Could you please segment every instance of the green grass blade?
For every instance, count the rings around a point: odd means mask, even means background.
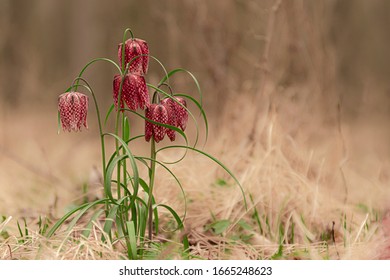
[[[105,198],[105,199],[98,200],[92,203],[87,203],[80,206],[70,211],[66,214],[58,221],[57,221],[49,231],[47,234],[47,237],[50,238],[61,225],[72,215],[82,209],[90,205],[95,206],[93,205],[102,204],[109,200]]]
[[[92,229],[93,223],[93,222],[97,220],[104,211],[105,210],[99,209],[93,215],[87,225],[85,229],[82,233],[82,237],[83,236],[86,238],[88,238]]]
[[[106,180],[104,183],[104,189],[105,193],[112,203],[117,204],[116,200],[114,199],[112,195],[111,182],[113,173],[115,168],[119,162],[127,157],[127,155],[121,155],[114,158],[107,167],[106,172]]]
[[[137,258],[137,244],[136,239],[137,241],[134,225],[135,224],[131,221],[126,222],[126,223],[128,234],[130,248],[128,248],[128,252],[130,252],[131,259],[136,260]]]
[[[133,197],[137,196],[139,184],[139,174],[137,164],[135,158],[131,152],[129,148],[124,140],[118,136],[112,133],[105,133],[107,134],[102,134],[104,135],[111,136],[118,140],[122,146],[129,160],[132,167],[133,173],[133,189],[134,187]]]
[[[104,227],[103,225],[103,230],[111,239],[111,230],[117,215],[118,205],[114,205],[110,210],[105,220]],[[102,235],[102,242],[106,242],[105,237],[106,236]]]
[[[127,144],[127,142],[130,138],[130,126],[129,121],[127,116],[125,116],[123,124],[123,139]]]
[[[184,190],[182,185],[180,181],[174,173],[165,165],[161,162],[157,160],[154,160],[154,161],[165,169],[174,179],[178,185],[180,189],[183,196],[184,202],[184,207],[185,207],[183,216],[182,220],[184,221],[186,216],[187,210],[187,198]],[[137,157],[137,159],[144,159],[152,161],[153,159],[146,157]]]
[[[23,238],[23,232],[21,228],[18,219],[17,221],[17,225],[20,236]]]
[[[109,109],[107,113],[104,121],[104,125],[106,125],[107,122],[110,115],[115,107],[114,104],[112,104]]]
[[[176,231],[184,228],[183,222],[177,213],[169,206],[165,204],[158,204],[154,206],[155,208],[162,207],[167,209],[171,214],[175,220],[177,224],[177,228],[174,230],[172,231]]]
[[[190,259],[190,250],[188,236],[185,234],[183,237],[183,259],[188,260]]]
[[[71,231],[83,215],[91,208],[100,203],[91,202],[93,203],[89,203],[82,209],[80,209],[79,213],[75,216],[69,224],[67,230],[68,232]]]
[[[159,224],[158,209],[156,208],[153,209],[155,220],[155,230],[157,236],[158,234]],[[141,179],[140,182],[140,184],[146,194],[150,193],[149,192],[149,187],[145,181]],[[154,205],[156,204],[154,196],[152,196],[152,205]],[[146,219],[145,222],[146,224]],[[147,210],[147,207],[146,208]]]

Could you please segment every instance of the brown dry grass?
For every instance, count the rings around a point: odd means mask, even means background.
[[[249,203],[246,211],[240,193],[223,171],[206,159],[190,153],[187,159],[173,169],[182,181],[189,200],[185,231],[189,235],[192,256],[207,259],[255,259],[276,257],[281,241],[284,249],[278,257],[292,259],[375,259],[388,257],[389,231],[387,214],[390,195],[388,105],[388,41],[386,5],[361,0],[351,6],[341,1],[264,1],[220,1],[216,2],[172,1],[165,2],[145,1],[154,20],[140,20],[135,28],[155,46],[165,45],[169,49],[155,47],[156,54],[170,65],[187,67],[197,74],[206,93],[206,105],[215,110],[210,116],[210,138],[205,150],[219,158],[236,174],[243,186]],[[90,131],[81,133],[56,135],[56,104],[39,104],[69,80],[94,52],[110,55],[117,42],[117,28],[128,24],[129,18],[118,19],[117,9],[85,2],[87,9],[80,9],[85,17],[77,15],[78,1],[65,2],[60,6],[40,1],[40,6],[32,12],[20,3],[4,6],[3,24],[6,38],[0,45],[5,51],[2,78],[1,100],[20,101],[18,110],[0,103],[0,213],[8,219],[0,223],[0,259],[116,259],[124,257],[122,244],[107,245],[99,242],[100,224],[96,222],[94,235],[88,240],[82,240],[75,231],[70,239],[62,232],[48,241],[37,233],[38,216],[60,217],[69,206],[80,202],[83,183],[89,184],[89,199],[102,196],[96,169],[100,167],[99,144],[92,110],[89,117]],[[180,212],[184,207],[181,194],[170,178],[160,168],[156,193],[158,201],[169,203]],[[173,235],[164,234],[159,237],[164,248],[155,252],[157,258],[180,258],[180,233]],[[232,224],[223,235],[215,235],[204,228],[213,221],[213,216],[217,219],[228,219]],[[22,244],[15,224],[22,216],[27,219],[31,239]],[[102,71],[95,81],[101,92],[109,92],[111,76]],[[68,11],[70,15],[84,20],[83,27],[92,37],[78,31],[78,20],[62,21],[60,10]],[[27,38],[28,44],[14,44],[19,33],[13,30],[34,27]],[[253,216],[255,209],[259,213],[262,232]],[[22,11],[13,25],[12,9]],[[143,152],[148,148],[139,142],[133,149]],[[128,14],[130,2],[123,0],[123,13]],[[57,24],[57,29],[36,18],[44,18]],[[252,228],[243,230],[238,223],[242,219]],[[219,179],[225,179],[229,185],[222,187],[215,183]],[[186,42],[180,56],[170,55],[178,53],[181,42]],[[111,102],[110,95],[105,95],[101,103]],[[161,10],[170,11],[162,17]],[[100,17],[107,12],[112,17]],[[139,13],[133,6],[130,12]],[[63,65],[55,70],[53,65]],[[164,154],[167,159],[174,155]]]
[[[220,119],[222,123],[211,120],[211,137],[205,149],[220,159],[233,171],[243,185],[248,201],[248,210],[244,206],[241,194],[222,170],[206,158],[190,153],[187,158],[172,169],[182,181],[189,200],[185,231],[188,235],[193,256],[206,259],[254,259],[275,257],[282,240],[284,252],[278,257],[290,259],[375,259],[383,257],[387,242],[381,221],[387,209],[388,200],[390,196],[388,166],[385,150],[373,151],[385,147],[375,133],[378,123],[360,123],[353,126],[339,119],[333,122],[326,122],[316,115],[301,110],[308,104],[288,101],[285,97],[292,93],[284,92],[283,98],[274,95],[273,103],[265,102],[264,106],[272,108],[255,117],[250,105],[251,96],[242,93],[240,99],[228,101],[226,113]],[[3,234],[0,245],[0,257],[4,259],[116,259],[125,257],[122,244],[103,244],[98,240],[101,226],[97,221],[92,237],[84,241],[76,232],[70,234],[70,238],[63,232],[49,240],[37,233],[38,216],[60,217],[69,205],[79,202],[82,194],[81,187],[84,182],[90,184],[90,197],[101,196],[101,191],[96,183],[95,166],[99,167],[99,144],[96,139],[96,125],[91,120],[89,132],[56,135],[56,119],[55,110],[30,112],[25,110],[14,112],[4,110],[1,122],[2,156],[0,160],[0,214],[10,218],[0,226],[0,230],[7,233],[9,237]],[[180,191],[162,170],[158,169],[159,174],[156,194],[158,201],[170,204],[181,213],[184,206]],[[156,258],[180,258],[180,233],[172,235],[162,234],[159,238],[163,247],[156,254]],[[222,235],[216,235],[204,228],[213,221],[213,216],[219,220],[227,219],[232,223]],[[30,232],[30,239],[24,244],[20,243],[15,222],[25,216]],[[254,116],[258,127],[252,142],[247,136]],[[263,233],[259,229],[253,216],[255,209],[259,212]],[[252,228],[244,229],[237,224],[242,219]],[[228,186],[218,186],[217,179],[226,179]],[[141,144],[132,148],[142,152],[145,147]],[[334,232],[335,244],[332,234],[332,221],[335,222]],[[173,156],[166,152],[163,157],[168,160]],[[236,237],[251,235],[247,241]],[[268,89],[277,94],[277,85]]]

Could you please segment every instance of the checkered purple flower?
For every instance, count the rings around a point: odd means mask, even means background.
[[[184,131],[188,120],[188,113],[186,109],[186,102],[183,98],[179,97],[169,97],[161,100],[160,104],[151,104],[146,110],[145,117],[154,121],[166,124],[180,128]],[[165,134],[168,136],[171,141],[175,141],[175,130],[156,125],[146,121],[145,124],[145,138],[148,142],[152,136],[154,136],[157,143],[164,138]],[[156,135],[155,131],[158,131],[158,141],[156,140]],[[156,120],[160,119],[161,121]],[[183,106],[179,105],[182,104]]]
[[[67,92],[60,95],[58,99],[58,108],[60,116],[62,127],[64,131],[81,131],[82,124],[86,128],[88,128],[87,122],[88,104],[88,96],[81,93],[71,91],[73,92]]]
[[[129,72],[141,75],[147,74],[149,59],[149,51],[148,44],[143,40],[135,38],[130,38],[125,43],[125,65],[132,61],[129,68]],[[122,63],[122,42],[118,47],[118,55],[120,66]]]
[[[138,108],[145,109],[149,104],[149,95],[148,90],[145,79],[143,76],[136,74],[128,73],[124,78],[120,103],[120,106],[123,110],[125,102],[129,109],[134,110]],[[122,78],[120,75],[115,75],[113,83],[113,90],[114,104],[118,110],[118,105],[119,91]]]
[[[165,106],[164,106],[160,104],[151,104],[146,108],[145,115],[146,118],[156,122],[164,124],[168,124],[168,112]],[[166,128],[160,125],[154,124],[146,120],[145,123],[145,138],[148,143],[153,136],[154,139],[157,143],[163,139],[166,133]]]

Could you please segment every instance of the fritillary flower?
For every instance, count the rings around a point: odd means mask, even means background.
[[[146,118],[159,123],[168,124],[168,112],[165,106],[164,106],[160,104],[150,104],[147,108],[145,112],[145,116]],[[166,133],[166,128],[160,125],[154,124],[146,120],[145,123],[145,138],[148,143],[153,136],[154,139],[157,143],[163,139]]]
[[[73,92],[67,92],[60,95],[58,99],[58,108],[60,116],[62,127],[64,131],[81,131],[82,124],[88,129],[87,121],[88,105],[88,96],[81,93],[71,91]]]
[[[145,78],[142,76],[137,74],[129,73],[124,78],[120,103],[120,106],[123,110],[125,102],[129,109],[134,110],[138,108],[145,109],[149,102],[149,96],[148,89],[146,85]],[[113,90],[114,104],[118,110],[118,105],[119,91],[122,78],[120,75],[115,75],[113,83]]]
[[[177,127],[181,128],[183,131],[187,128],[186,127],[188,120],[188,112],[186,108],[187,106],[185,99],[184,99],[180,97],[175,97],[175,98],[182,106],[175,102],[175,109],[176,123]]]
[[[168,124],[173,126],[177,126],[177,120],[175,110],[175,101],[172,101],[174,100],[170,98],[166,98],[162,100],[161,103],[167,110],[168,114]],[[171,129],[167,129],[167,131],[166,133],[170,140],[173,141],[175,140],[175,131]]]
[[[125,43],[125,57],[124,61],[126,66],[130,61],[132,61],[129,68],[129,72],[141,75],[147,74],[149,59],[149,51],[148,44],[143,40],[135,38],[130,38]],[[122,63],[122,42],[118,47],[118,55],[120,66]]]
[[[186,109],[186,102],[183,98],[179,97],[169,97],[171,98],[166,98],[161,101],[161,104],[165,106],[168,112],[168,124],[182,129],[183,131],[185,130],[188,119],[188,113]],[[175,131],[171,129],[167,129],[167,134],[171,141],[175,141]],[[182,104],[183,106],[179,105]]]

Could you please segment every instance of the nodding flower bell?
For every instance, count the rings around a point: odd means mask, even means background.
[[[149,104],[149,96],[148,89],[146,85],[145,78],[141,75],[129,73],[123,79],[122,91],[120,103],[120,106],[123,110],[124,106],[124,101],[130,110],[135,110],[138,108],[145,109]],[[116,109],[118,109],[118,102],[120,85],[122,81],[122,77],[119,75],[115,75],[113,83],[113,93],[114,101]]]
[[[161,103],[163,105],[167,108],[168,114],[168,124],[179,128],[180,127],[183,131],[185,130],[188,119],[188,114],[187,110],[180,105],[181,103],[185,108],[186,106],[186,102],[183,98],[179,97],[170,97],[162,100]],[[167,134],[171,141],[175,141],[175,131],[171,129],[167,129]]]
[[[168,112],[165,106],[164,106],[160,104],[150,104],[147,108],[145,112],[145,116],[146,118],[156,122],[164,124],[168,124]],[[166,133],[166,128],[160,125],[154,124],[146,120],[145,123],[145,138],[148,143],[153,136],[154,139],[157,143],[163,139]]]
[[[149,59],[149,51],[148,44],[143,40],[135,38],[130,38],[125,43],[125,48],[124,52],[125,56],[124,62],[126,67],[129,62],[131,62],[129,68],[129,72],[132,73],[143,75],[147,74]],[[122,42],[118,47],[118,56],[120,65],[122,65]]]
[[[88,128],[87,122],[88,104],[88,96],[81,93],[71,91],[73,92],[67,92],[60,95],[58,99],[58,108],[60,116],[62,127],[64,131],[81,131],[82,124],[86,128]]]
[[[184,99],[180,97],[175,97],[175,99],[181,104],[179,104],[175,102],[175,111],[176,119],[177,121],[176,126],[180,128],[184,131],[186,128],[186,127],[188,120],[188,112],[186,108],[187,106],[185,99]]]
[[[180,128],[184,131],[188,120],[188,113],[186,109],[186,102],[183,98],[177,97],[169,97],[161,100],[160,104],[153,104],[149,105],[146,110],[145,117],[154,121],[166,124]],[[153,135],[157,143],[164,138],[166,133],[171,141],[175,141],[175,130],[163,127],[146,121],[145,124],[145,138],[148,142]],[[158,137],[155,135],[158,134]]]

